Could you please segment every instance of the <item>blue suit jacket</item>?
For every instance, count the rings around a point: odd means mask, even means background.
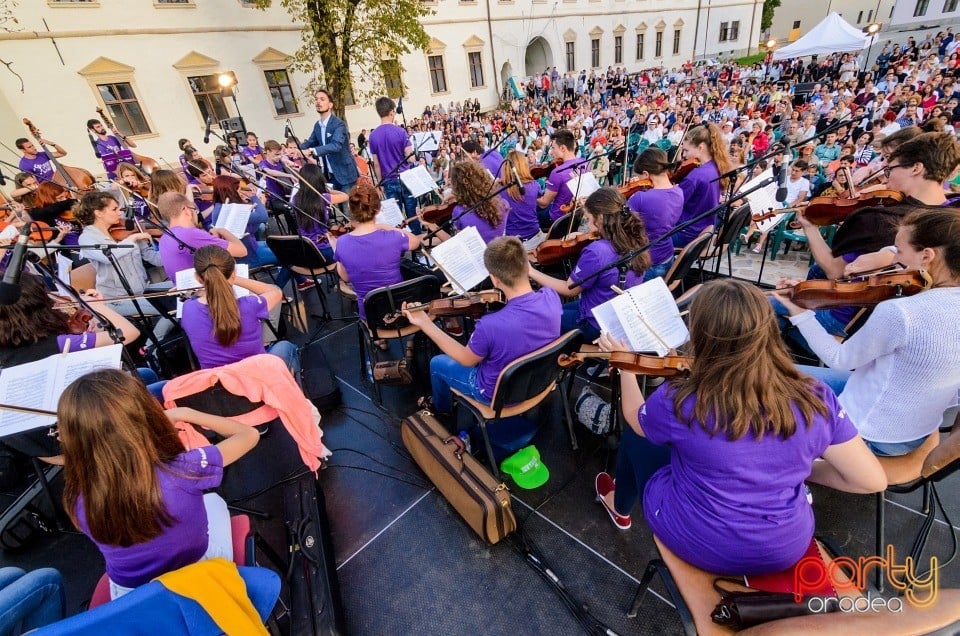
[[[300,145],[302,149],[313,148],[318,156],[328,158],[332,174],[332,179],[339,185],[353,184],[359,179],[359,173],[355,161],[351,154],[349,147],[349,132],[345,123],[336,116],[331,114],[327,125],[324,139],[320,122],[316,122],[309,138]]]

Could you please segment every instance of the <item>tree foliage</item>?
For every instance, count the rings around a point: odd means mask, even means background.
[[[301,46],[294,55],[293,68],[311,77],[310,91],[323,86],[332,94],[337,114],[342,117],[348,95],[358,100],[385,93],[386,83],[382,66],[382,61],[397,59],[414,50],[426,50],[430,39],[421,23],[421,19],[433,13],[432,9],[423,5],[420,0],[279,0],[294,22],[302,24]],[[257,0],[259,6],[264,9],[271,4],[271,0]]]
[[[771,27],[774,14],[776,8],[780,7],[781,3],[781,0],[764,0],[760,27],[763,32]]]

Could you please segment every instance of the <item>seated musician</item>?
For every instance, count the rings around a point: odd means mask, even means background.
[[[227,250],[215,245],[205,245],[193,254],[194,277],[203,285],[204,295],[184,301],[181,323],[202,369],[221,366],[242,360],[248,357],[264,353],[261,321],[269,320],[269,312],[284,299],[280,287],[252,279],[236,277],[234,259]],[[300,368],[297,347],[289,341],[281,340],[271,345],[266,352],[281,357],[295,377]],[[251,293],[238,299],[233,289],[234,285]]]
[[[276,140],[267,140],[264,145],[262,158],[256,165],[257,174],[261,176],[263,182],[263,186],[268,193],[267,207],[275,214],[288,214],[286,203],[293,184],[297,181],[296,177],[285,171],[285,166],[291,169],[294,164],[283,155],[281,145]]]
[[[111,250],[109,256],[101,249],[81,249],[81,256],[89,261],[96,270],[96,288],[108,298],[142,294],[146,292],[167,290],[173,285],[170,281],[151,283],[144,263],[161,268],[162,262],[150,235],[141,229],[120,240],[113,239],[110,231],[111,227],[123,226],[122,208],[112,194],[94,191],[84,195],[75,217],[84,227],[79,239],[82,245],[135,245],[133,249],[121,249]],[[136,316],[153,304],[163,314],[175,307],[174,298],[133,301],[129,299],[111,302],[110,307],[123,316]],[[153,333],[161,339],[173,326],[169,320],[161,319]]]
[[[216,176],[215,170],[207,160],[201,157],[199,151],[189,146],[185,151],[187,158],[187,174],[195,181],[188,184],[188,189],[192,191],[192,195],[197,207],[197,213],[206,225],[212,212],[213,202],[213,181]]]
[[[247,253],[246,246],[236,237],[225,228],[211,228],[209,232],[197,226],[196,217],[196,207],[188,197],[177,192],[167,192],[160,196],[158,202],[159,213],[170,229],[171,236],[166,233],[160,239],[158,249],[164,268],[169,279],[176,281],[176,272],[193,268],[193,251],[205,245],[216,245],[225,249],[234,257],[244,257]]]
[[[718,178],[730,170],[731,162],[719,128],[715,124],[707,123],[690,127],[682,144],[683,153],[685,161],[694,160],[699,161],[700,165],[692,170],[678,183],[684,194],[684,207],[678,222],[687,222],[713,209],[718,205],[722,188],[726,186],[726,180]],[[717,218],[715,214],[698,221],[672,237],[675,247],[682,247],[694,239],[708,226],[717,224]]]
[[[542,228],[548,228],[552,222],[561,217],[565,213],[560,209],[574,198],[567,184],[573,177],[577,176],[585,164],[581,165],[581,160],[576,156],[577,143],[572,132],[567,129],[559,129],[551,137],[550,154],[553,161],[560,164],[553,168],[547,180],[545,191],[537,201],[537,205],[545,213],[540,215],[540,223]]]
[[[491,195],[496,189],[493,179],[485,167],[475,160],[469,159],[454,163],[449,170],[449,183],[457,205],[453,208],[451,220],[455,230],[462,230],[472,226],[476,228],[485,244],[504,234],[506,224],[508,207],[501,197]],[[451,236],[442,229],[436,236],[441,240],[445,240]],[[433,224],[425,223],[429,227],[434,228]]]
[[[505,235],[518,236],[528,251],[535,249],[545,238],[545,234],[540,230],[537,214],[537,199],[541,196],[542,192],[539,182],[532,178],[526,156],[516,150],[511,150],[501,165],[499,176],[500,184],[513,184],[500,195],[509,207],[506,213]],[[525,189],[522,194],[514,181],[514,171]]]
[[[211,225],[216,225],[224,205],[229,204],[253,205],[245,230],[245,235],[240,238],[247,250],[247,255],[237,261],[254,266],[276,264],[278,260],[265,242],[257,239],[269,219],[269,215],[263,203],[249,186],[242,187],[239,179],[230,175],[221,175],[214,178],[212,185],[214,206],[210,218]]]
[[[592,312],[593,308],[613,298],[617,293],[611,288],[618,285],[625,288],[641,282],[650,262],[649,252],[641,252],[626,266],[623,281],[617,267],[608,269],[600,275],[584,280],[632,250],[646,245],[647,237],[641,220],[629,210],[623,197],[615,187],[603,187],[587,197],[584,206],[589,231],[598,233],[599,239],[590,243],[582,252],[572,273],[566,281],[554,278],[529,266],[529,278],[539,285],[551,288],[563,297],[569,298],[580,297],[563,304],[561,321],[561,332],[579,328],[587,341],[593,341],[600,336],[599,326]]]
[[[241,148],[241,152],[247,161],[255,165],[259,164],[264,158],[264,148],[259,145],[258,136],[253,132],[247,132],[246,137],[247,144]]]
[[[379,191],[370,184],[358,184],[349,192],[348,203],[354,229],[349,233],[338,238],[328,237],[334,249],[338,272],[341,278],[352,285],[357,297],[360,320],[366,320],[363,302],[367,292],[380,287],[399,283],[404,280],[401,265],[404,253],[420,246],[420,239],[415,235],[393,227],[377,224],[375,218],[380,210],[381,201]]]
[[[810,311],[805,311],[784,297],[778,299],[790,311],[790,321],[802,334],[811,348],[830,368],[800,367],[803,371],[828,383],[839,396],[839,401],[875,454],[886,456],[906,454],[920,446],[930,434],[936,435],[945,410],[955,403],[960,387],[960,329],[956,320],[945,318],[960,315],[960,209],[915,207],[902,221],[894,242],[898,261],[907,267],[926,270],[932,278],[933,287],[914,296],[888,300],[877,305],[861,329],[842,344],[831,337]]]
[[[947,202],[942,185],[960,162],[960,146],[951,134],[943,133],[923,133],[904,143],[891,153],[886,165],[887,188],[902,192],[906,199],[901,204],[864,208],[849,215],[837,231],[831,248],[820,234],[820,228],[809,221],[801,210],[797,213],[819,271],[813,268],[807,278],[823,278],[834,280],[843,276],[846,266],[862,255],[876,252],[887,246],[892,246],[898,224],[904,215],[916,206],[939,206]],[[816,318],[832,336],[846,337],[846,326],[859,309],[855,307],[815,310]],[[787,320],[788,312],[776,299],[772,299],[782,327],[789,338],[805,346],[803,338]],[[894,261],[894,254],[888,250],[879,254],[881,262],[876,266],[884,266]],[[798,281],[782,280],[779,286],[785,286]]]
[[[28,208],[33,206],[32,198],[38,186],[37,176],[30,172],[21,172],[14,176],[15,189],[11,191],[10,196],[15,200],[21,203]]]
[[[58,419],[64,466],[64,506],[73,523],[96,543],[105,560],[112,598],[117,598],[165,573],[208,558],[233,559],[232,538],[229,512],[223,499],[214,493],[203,493],[220,485],[224,467],[239,459],[256,445],[260,438],[255,427],[187,408],[164,410],[136,380],[116,370],[99,370],[80,377],[67,387],[58,404]],[[224,437],[220,443],[185,451],[173,423],[185,422],[206,428]]]
[[[150,209],[148,201],[150,190],[150,180],[141,170],[131,163],[121,162],[116,167],[117,175],[116,179],[127,207],[133,208],[135,216],[141,220],[146,219],[151,220],[155,218]]]
[[[547,286],[534,292],[528,278],[527,253],[517,237],[499,237],[487,245],[484,255],[484,262],[494,286],[502,291],[507,300],[506,307],[479,320],[467,345],[462,345],[436,325],[426,311],[404,312],[410,323],[419,327],[444,353],[431,359],[430,368],[432,393],[430,398],[422,398],[420,404],[440,415],[450,414],[452,407],[451,386],[471,397],[489,404],[500,372],[513,361],[555,340],[560,334],[560,302],[556,292]]]
[[[647,179],[653,184],[650,189],[636,192],[629,199],[628,206],[641,220],[648,236],[655,239],[666,235],[675,227],[683,209],[684,193],[680,187],[671,183],[668,171],[673,168],[666,153],[658,147],[648,147],[636,158],[633,168],[636,175],[641,179]],[[674,247],[670,238],[659,241],[650,247],[649,253],[651,264],[644,274],[644,280],[665,276],[674,261]]]
[[[32,221],[36,221],[67,230],[62,239],[63,245],[79,245],[79,227],[74,221],[73,215],[78,201],[70,197],[70,192],[62,186],[52,181],[42,181],[28,197],[30,204],[27,208]],[[72,260],[77,258],[75,253],[68,251],[67,256]]]
[[[154,213],[158,213],[158,200],[165,192],[173,192],[186,195],[193,201],[193,190],[187,188],[183,179],[174,171],[162,169],[152,172],[148,200]]]
[[[707,282],[692,301],[690,312],[691,376],[670,379],[645,400],[634,373],[621,372],[622,412],[628,424],[621,437],[615,475],[599,473],[595,484],[598,497],[618,530],[630,529],[633,506],[641,499],[645,520],[655,536],[679,558],[699,568],[724,576],[779,572],[796,564],[808,549],[814,533],[814,513],[803,488],[806,480],[848,492],[869,493],[883,490],[887,483],[883,470],[828,387],[796,370],[779,336],[775,317],[764,295],[754,286],[730,278]],[[599,342],[605,351],[625,351],[628,346],[604,333]]]
[[[345,193],[328,189],[322,169],[318,164],[308,163],[300,170],[300,177],[304,181],[294,198],[294,216],[298,233],[314,242],[325,259],[329,262],[334,261],[334,252],[327,239],[328,227],[333,221],[331,206],[337,206],[348,201],[348,197]]]

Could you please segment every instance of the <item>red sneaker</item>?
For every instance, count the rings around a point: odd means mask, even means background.
[[[615,481],[607,472],[601,472],[596,476],[595,483],[595,488],[597,495],[597,501],[602,504],[616,527],[620,530],[627,530],[631,528],[632,523],[630,515],[621,515],[615,512],[613,508],[606,503],[605,496],[614,491],[615,487]]]

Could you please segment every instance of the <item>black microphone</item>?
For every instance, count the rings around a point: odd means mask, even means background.
[[[203,139],[204,144],[209,144],[211,132],[212,118],[208,115],[206,122],[206,127]]]
[[[515,166],[510,162],[510,167],[514,177],[514,182],[520,192],[521,196],[525,196],[525,187],[522,182],[517,171]]]
[[[6,178],[3,174],[1,169],[0,172],[0,186],[5,186],[6,184]]]
[[[21,288],[20,281],[31,227],[31,223],[26,223],[22,229],[14,248],[13,253],[0,284],[0,305],[11,305],[17,302],[21,294]]]
[[[289,125],[285,125],[284,132],[284,137],[287,138],[293,137],[293,134],[291,129]]]
[[[783,157],[778,176],[778,187],[776,193],[776,201],[781,203],[787,200],[788,193],[786,185],[786,176],[789,164],[790,163]]]

